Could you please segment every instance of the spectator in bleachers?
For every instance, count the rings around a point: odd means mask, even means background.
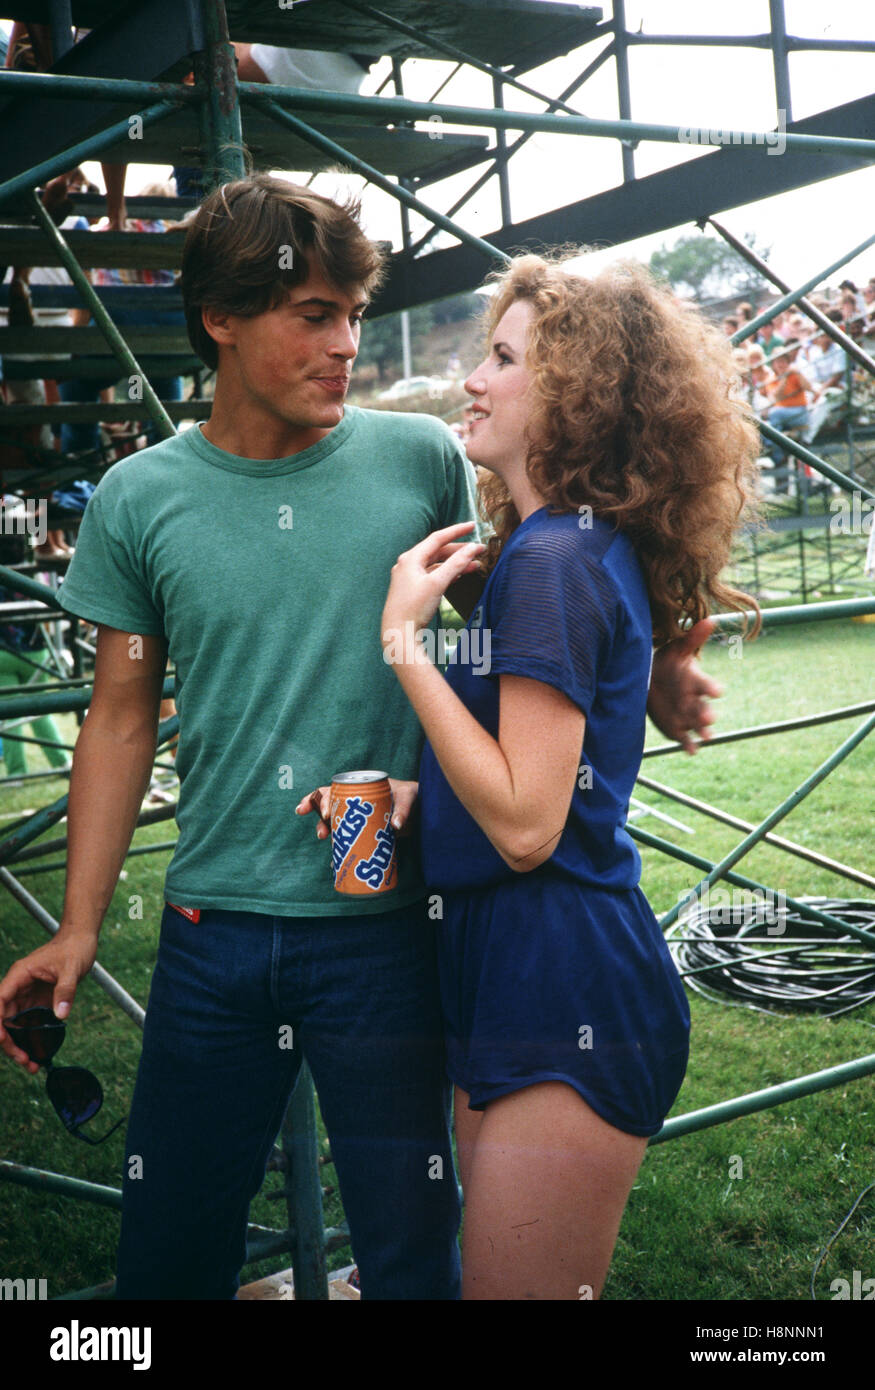
[[[861,315],[865,313],[865,302],[863,294],[851,279],[846,279],[840,283],[839,287],[844,297],[853,295],[855,311]]]
[[[748,348],[747,361],[748,371],[746,380],[748,400],[756,414],[762,417],[764,411],[768,411],[771,401],[770,389],[775,381],[775,376],[768,363],[763,349],[756,343]]]
[[[863,295],[865,306],[865,317],[863,327],[863,333],[865,338],[875,333],[875,279],[871,279],[863,291]]]
[[[774,352],[770,360],[775,376],[770,388],[771,403],[761,414],[778,431],[803,431],[808,424],[808,399],[816,394],[815,389],[795,364],[799,344],[792,340]],[[776,443],[768,440],[765,451],[774,459],[775,491],[785,493],[789,491],[789,472],[786,452]]]
[[[825,332],[821,332],[815,337],[814,346],[810,361],[812,378],[820,391],[843,385],[849,358],[844,349]],[[840,327],[842,322],[841,312],[833,309],[827,311],[827,318]]]
[[[846,377],[849,358],[845,350],[826,333],[822,332],[816,337],[809,364],[809,371],[816,393],[812,406],[806,436],[807,441],[813,440],[826,423],[836,422],[844,407],[846,395]],[[841,327],[842,320],[840,310],[827,310],[827,317]]]
[[[777,332],[774,322],[769,322],[762,325],[757,335],[757,340],[769,360],[779,348],[784,347],[785,339]]]
[[[234,42],[240,80],[285,86],[358,93],[370,65],[370,59],[339,52],[326,52],[267,45]]]
[[[175,282],[175,274],[173,270],[97,269],[91,273],[94,286],[114,287],[138,285],[172,288]],[[111,316],[118,327],[151,325],[180,326],[185,322],[182,308],[166,311],[156,308],[115,309]],[[72,380],[61,384],[62,399],[66,401],[96,401],[101,390],[111,387],[119,378],[119,370],[115,366],[108,368],[108,377],[96,380]],[[62,449],[65,453],[97,450],[100,446],[100,426],[96,423],[66,425],[62,429]],[[157,378],[151,382],[159,398],[166,402],[182,400],[182,377],[174,376]],[[129,231],[163,233],[167,227],[162,219],[127,219],[125,229]],[[168,183],[153,183],[140,190],[143,197],[174,196],[174,187]],[[157,442],[158,432],[151,419],[144,431],[149,443]],[[86,309],[82,314],[90,322]]]
[[[722,328],[727,337],[731,337],[739,329],[740,323],[739,319],[732,315],[726,315],[722,321]]]
[[[847,289],[842,292],[841,303],[842,321],[845,332],[856,341],[862,337],[866,319],[865,306],[861,309],[859,301],[863,299],[855,291]]]
[[[745,324],[752,321],[756,315],[756,311],[752,303],[745,301],[736,308],[736,313],[741,325]]]

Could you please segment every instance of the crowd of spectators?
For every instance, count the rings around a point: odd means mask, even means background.
[[[734,353],[744,393],[759,419],[806,444],[845,416],[848,408],[853,366],[848,353],[817,324],[793,307],[762,326],[756,335],[739,344]],[[812,297],[812,303],[843,332],[870,352],[875,338],[875,276],[862,291],[847,279],[834,292]],[[776,443],[764,438],[764,454],[772,459],[775,492],[789,493],[791,468],[787,454]],[[747,302],[722,319],[723,331],[730,337],[760,312]],[[804,464],[795,464],[801,487],[809,488],[810,471]]]

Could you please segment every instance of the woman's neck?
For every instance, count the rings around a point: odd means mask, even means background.
[[[535,489],[527,475],[524,474],[507,481],[508,490],[521,522],[546,504],[544,497]]]

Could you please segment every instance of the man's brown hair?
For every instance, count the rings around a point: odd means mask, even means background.
[[[360,203],[352,198],[344,205],[284,180],[262,173],[222,185],[202,202],[189,226],[183,250],[180,283],[189,338],[195,351],[211,369],[218,365],[218,346],[202,324],[202,308],[207,307],[250,318],[278,306],[286,291],[306,281],[313,267],[321,271],[330,283],[347,292],[362,290],[369,297],[379,285],[385,270],[385,253],[360,229]]]

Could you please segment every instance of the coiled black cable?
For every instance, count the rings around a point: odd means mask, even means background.
[[[740,906],[695,905],[668,929],[666,937],[672,956],[686,984],[711,1001],[767,1012],[810,1012],[832,1017],[849,1012],[875,999],[875,902],[867,900],[842,900],[814,897],[797,900],[871,933],[874,941],[871,949],[858,938],[808,918],[789,908],[776,913],[748,901]]]

